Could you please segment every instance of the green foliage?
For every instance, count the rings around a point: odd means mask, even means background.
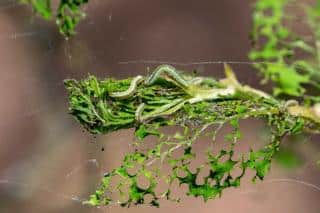
[[[95,206],[108,205],[115,202],[123,206],[146,204],[158,207],[160,199],[181,201],[173,195],[174,187],[187,186],[187,196],[202,197],[204,201],[221,196],[225,189],[239,187],[242,179],[250,169],[255,172],[252,181],[263,180],[270,168],[273,157],[285,166],[294,167],[299,163],[295,155],[289,150],[278,150],[283,136],[298,134],[303,131],[320,132],[320,119],[314,104],[320,101],[319,95],[320,89],[320,0],[317,0],[316,7],[304,7],[309,30],[312,32],[312,41],[297,34],[286,25],[294,21],[292,16],[288,15],[286,9],[291,0],[257,0],[254,11],[252,38],[254,46],[248,57],[256,62],[255,66],[262,74],[265,82],[272,80],[275,84],[274,95],[301,97],[305,101],[303,106],[291,101],[282,102],[263,92],[241,84],[237,80],[230,67],[226,66],[226,78],[219,81],[212,78],[197,77],[177,72],[174,67],[167,65],[160,66],[157,70],[146,78],[139,76],[122,80],[109,79],[99,80],[92,76],[80,81],[71,79],[64,82],[69,94],[70,113],[84,128],[93,134],[103,134],[122,129],[135,128],[135,150],[126,154],[120,166],[105,174],[96,190],[85,203]],[[21,0],[22,3],[30,4],[36,13],[47,20],[55,19],[61,33],[67,38],[75,34],[75,29],[79,22],[85,15],[81,8],[89,0],[60,0],[56,11],[52,10],[51,0]],[[270,129],[271,137],[268,143],[257,149],[250,148],[247,153],[235,153],[235,149],[241,136],[239,121],[247,118],[262,119]],[[201,155],[193,147],[203,137],[211,138],[211,143]],[[224,134],[223,148],[217,149],[216,137],[224,126],[231,127],[230,133]],[[162,127],[170,127],[178,130],[173,134],[165,134]],[[149,136],[154,140],[153,144],[145,143]],[[206,159],[202,163],[195,165],[199,157]],[[161,178],[167,186],[159,185]],[[141,183],[141,177],[147,185]],[[120,196],[115,196],[116,191]]]
[[[320,33],[319,17],[320,19],[319,1],[317,1],[317,6],[313,8],[308,6],[304,8],[305,13],[304,20],[299,20],[299,22],[308,23],[304,27],[311,31],[312,35],[312,40],[306,37],[298,35],[291,29],[287,26],[297,23],[293,14],[290,15],[290,10],[286,7],[290,4],[297,4],[297,2],[290,0],[257,0],[253,14],[253,24],[252,39],[254,43],[254,47],[249,55],[250,59],[257,62],[255,66],[264,76],[264,83],[271,79],[275,84],[274,95],[303,96],[303,98],[309,102],[319,102],[320,82]]]
[[[291,100],[286,102],[280,101],[258,90],[239,84],[230,67],[225,66],[227,78],[218,81],[212,78],[201,78],[180,74],[172,66],[164,65],[146,78],[140,76],[130,79],[118,80],[112,79],[98,80],[93,75],[81,81],[71,79],[65,81],[65,86],[69,93],[70,112],[79,123],[92,134],[103,134],[121,129],[134,128],[137,141],[133,144],[135,148],[133,152],[126,154],[120,166],[105,174],[96,190],[85,203],[95,206],[108,205],[115,202],[123,206],[146,204],[158,207],[160,198],[179,202],[181,200],[172,196],[174,187],[187,185],[187,196],[202,197],[205,201],[221,196],[225,189],[239,187],[242,179],[248,170],[255,171],[251,181],[263,180],[270,168],[273,157],[288,167],[294,167],[300,163],[291,149],[278,151],[283,136],[298,134],[303,131],[320,132],[320,123],[319,106],[315,104],[320,102],[320,0],[316,0],[316,5],[303,7],[308,30],[312,33],[311,40],[294,32],[288,24],[297,22],[287,8],[294,0],[257,0],[254,8],[252,38],[254,46],[248,57],[255,62],[254,66],[263,74],[263,84],[270,80],[276,84],[273,90],[275,96],[284,95],[303,99],[303,106]],[[57,10],[53,11],[52,0],[20,0],[20,2],[31,5],[35,13],[47,20],[55,19],[61,33],[67,38],[75,34],[75,29],[85,14],[80,8],[90,0],[59,0]],[[250,148],[248,152],[238,154],[234,152],[241,135],[239,122],[247,118],[262,119],[270,129],[271,137],[268,143],[257,149]],[[193,147],[203,137],[211,138],[211,143],[204,153],[198,154]],[[223,126],[231,127],[231,132],[224,135],[223,148],[217,149],[216,137]],[[165,134],[162,127],[170,127],[178,130],[173,134]],[[204,163],[193,165],[199,157],[205,157]],[[147,137],[152,137],[155,143],[146,144]],[[167,183],[165,187],[159,184],[161,178]],[[141,177],[146,181],[147,185],[141,183]],[[119,197],[115,197],[113,192],[118,192]],[[141,84],[142,79],[146,80]]]
[[[75,34],[75,29],[79,22],[86,14],[80,8],[90,0],[60,0],[57,10],[54,15],[52,11],[51,0],[19,0],[23,3],[31,5],[35,12],[47,20],[51,20],[55,15],[56,24],[58,25],[60,33],[64,35],[67,38]]]
[[[172,193],[175,187],[187,185],[187,196],[201,197],[206,201],[220,196],[226,188],[239,188],[242,178],[248,170],[253,170],[256,174],[252,177],[252,181],[263,180],[270,168],[271,161],[277,152],[281,141],[284,136],[301,132],[305,128],[320,129],[320,122],[302,114],[293,115],[286,103],[278,101],[255,90],[253,92],[246,87],[238,86],[237,93],[209,100],[204,100],[194,103],[184,101],[180,108],[168,114],[160,113],[156,116],[142,122],[137,120],[136,111],[143,103],[145,107],[144,113],[149,113],[164,106],[175,107],[171,103],[178,99],[189,100],[190,98],[186,88],[181,86],[166,75],[162,78],[150,85],[144,83],[138,84],[131,96],[124,98],[114,98],[109,95],[116,92],[129,90],[132,79],[117,80],[113,79],[97,80],[93,75],[82,81],[66,80],[65,85],[69,93],[70,112],[82,126],[92,133],[101,134],[126,128],[135,128],[135,134],[137,141],[133,144],[135,148],[133,152],[126,154],[120,166],[114,169],[105,175],[95,192],[86,203],[94,206],[107,205],[114,203],[129,207],[130,205],[147,204],[158,207],[160,199],[179,201]],[[239,122],[246,118],[264,119],[271,132],[270,142],[257,149],[251,149],[246,153],[235,153],[235,149],[241,136],[239,128]],[[228,72],[233,81],[225,79],[219,82],[210,78],[203,79],[200,92],[205,88],[214,90],[228,87],[228,83],[237,81],[232,73]],[[211,138],[211,143],[204,153],[199,155],[194,149],[194,145],[203,137]],[[223,126],[229,126],[232,130],[224,137],[223,148],[217,149],[216,135]],[[172,134],[164,133],[162,127],[170,127],[178,130]],[[204,163],[194,165],[199,156],[205,156]],[[145,139],[151,136],[155,143],[146,143]],[[182,81],[194,77],[183,75]],[[167,186],[159,185],[160,180],[164,180]],[[114,196],[117,191],[120,197]],[[204,175],[204,171],[209,171]],[[141,183],[141,178],[145,180]]]

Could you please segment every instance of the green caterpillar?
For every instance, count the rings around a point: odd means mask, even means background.
[[[125,91],[117,92],[113,92],[109,94],[110,97],[115,98],[122,99],[126,99],[132,96],[136,92],[137,86],[143,81],[144,77],[139,75],[134,78],[133,79],[130,84],[129,88]]]

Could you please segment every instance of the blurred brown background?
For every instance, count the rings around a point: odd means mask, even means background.
[[[240,0],[179,0],[91,0],[85,9],[88,15],[77,28],[78,34],[68,42],[59,35],[53,22],[45,22],[37,17],[33,17],[29,7],[19,5],[13,0],[0,0],[0,169],[0,212],[158,212],[181,212],[185,213],[198,212],[289,212],[293,213],[306,212],[315,213],[320,212],[320,189],[320,168],[315,164],[320,157],[319,137],[302,137],[295,145],[302,162],[298,168],[287,170],[275,163],[265,181],[253,185],[248,181],[243,183],[240,189],[227,190],[221,198],[204,203],[201,199],[183,197],[181,203],[162,202],[159,209],[143,206],[124,209],[115,206],[99,209],[81,205],[81,201],[93,192],[103,173],[118,166],[133,137],[132,130],[122,131],[94,138],[86,132],[68,115],[66,95],[62,82],[65,78],[84,78],[89,73],[102,77],[113,77],[122,78],[146,72],[148,65],[151,69],[159,63],[143,63],[149,61],[182,62],[177,67],[188,70],[197,69],[200,74],[222,77],[222,64],[187,64],[191,62],[208,61],[247,61],[247,54],[250,48],[250,41],[248,37],[251,27],[252,1]],[[260,136],[262,125],[255,121],[245,121],[243,126],[244,142],[258,143],[262,140]],[[259,85],[257,75],[248,64],[232,64],[242,82],[255,86]],[[283,146],[288,146],[289,140]]]

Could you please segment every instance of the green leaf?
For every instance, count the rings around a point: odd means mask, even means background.
[[[305,90],[302,86],[302,83],[306,83],[310,80],[308,75],[302,75],[298,73],[295,69],[287,66],[283,64],[271,64],[269,65],[268,66],[268,72],[270,72],[274,81],[278,83],[278,87],[274,88],[274,93],[275,95],[279,95],[283,93],[286,94],[294,96],[298,96],[303,94]]]

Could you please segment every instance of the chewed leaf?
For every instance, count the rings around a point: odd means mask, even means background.
[[[192,93],[188,93],[188,82],[194,82],[190,76],[185,75],[187,80],[182,88],[176,83],[167,84],[162,81],[156,81],[152,85],[141,82],[133,82],[133,78],[121,80],[109,79],[99,80],[92,76],[87,79],[79,81],[73,80],[66,80],[65,85],[69,93],[70,112],[89,132],[96,134],[102,134],[122,129],[135,128],[135,136],[139,141],[133,144],[134,151],[126,154],[120,166],[110,171],[103,177],[100,185],[86,203],[95,206],[108,205],[115,202],[123,206],[146,204],[159,207],[161,198],[179,202],[172,191],[173,187],[187,185],[187,196],[202,197],[204,201],[222,196],[225,189],[239,187],[242,179],[248,170],[254,170],[253,181],[264,179],[270,169],[272,160],[278,150],[282,139],[285,135],[298,134],[306,128],[320,129],[320,120],[310,111],[295,103],[283,103],[260,91],[236,82],[237,92],[232,95],[221,96],[196,102],[189,102],[199,90],[201,94],[208,90],[213,91],[220,91],[227,90],[230,85],[234,88],[235,81],[222,80],[217,85],[205,80],[196,86],[192,85]],[[251,118],[266,120],[266,124],[271,130],[271,140],[260,149],[235,154],[235,149],[241,136],[240,125],[242,119]],[[204,136],[212,140],[212,146],[205,148],[206,152],[204,163],[195,165],[198,160],[198,154],[193,145]],[[225,133],[222,143],[227,146],[216,151],[216,136],[223,125],[228,125],[232,129],[229,133]],[[281,82],[295,93],[297,85],[284,78]],[[129,87],[133,90],[128,94],[119,97],[109,95],[116,91],[127,91]],[[227,79],[236,79],[235,75],[227,66]],[[148,114],[155,116],[141,121],[141,117]],[[167,132],[161,127],[170,127],[176,132]],[[167,185],[161,187],[162,191],[156,190],[161,181]],[[120,197],[115,197],[112,193],[115,189]],[[161,165],[165,165],[166,170],[163,170]],[[149,143],[149,139],[156,140]],[[171,83],[173,78],[168,78]],[[205,170],[210,170],[203,175]]]

